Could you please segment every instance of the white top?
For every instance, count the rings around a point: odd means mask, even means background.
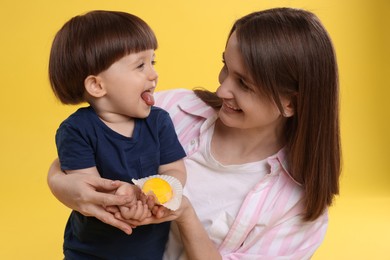
[[[266,160],[238,165],[224,165],[218,162],[211,154],[211,141],[217,116],[207,118],[204,124],[205,128],[199,146],[198,151],[185,159],[185,163],[187,170],[187,181],[183,193],[189,198],[198,216],[206,230],[210,238],[216,245],[221,245],[231,227],[244,200],[249,190],[252,190],[256,184],[269,172],[269,167]],[[180,241],[180,234],[176,226],[175,222],[173,222],[171,232],[164,259],[187,259],[184,254],[182,245]]]

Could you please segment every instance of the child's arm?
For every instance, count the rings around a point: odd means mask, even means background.
[[[162,165],[160,165],[158,172],[158,174],[163,175],[167,175],[172,176],[178,179],[184,187],[184,186],[186,182],[186,177],[187,177],[185,165],[183,159],[181,159],[174,162],[168,164]]]

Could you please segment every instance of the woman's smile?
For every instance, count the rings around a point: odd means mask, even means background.
[[[239,108],[235,106],[229,104],[225,102],[223,102],[222,109],[223,109],[227,112],[241,112],[243,111]]]

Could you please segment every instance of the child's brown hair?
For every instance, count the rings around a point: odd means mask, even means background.
[[[88,75],[96,75],[107,69],[115,62],[126,55],[150,49],[157,49],[157,40],[152,30],[143,20],[138,17],[128,13],[115,11],[105,11],[97,10],[78,16],[72,18],[59,30],[54,39],[51,50],[49,62],[49,77],[52,89],[59,100],[65,104],[77,104],[85,101],[85,94],[84,81]]]

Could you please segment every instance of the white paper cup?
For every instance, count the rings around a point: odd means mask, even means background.
[[[143,178],[136,180],[137,179],[132,179],[133,183],[138,186],[141,190],[147,180],[155,178],[159,178],[165,180],[171,186],[173,194],[171,199],[162,205],[167,208],[174,211],[178,209],[181,203],[183,191],[183,187],[180,181],[174,177],[166,175],[154,175],[147,177]]]

